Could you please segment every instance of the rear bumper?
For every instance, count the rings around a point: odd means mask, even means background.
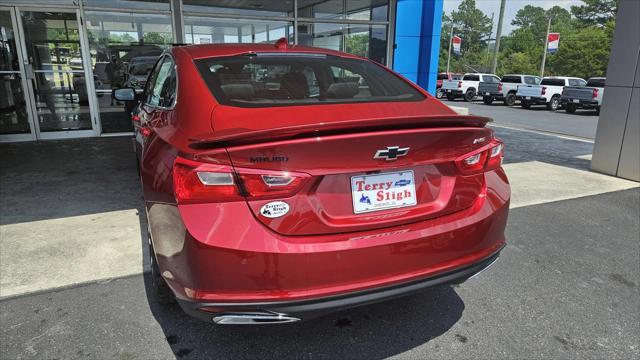
[[[485,188],[474,204],[465,210],[424,221],[379,229],[328,235],[286,236],[274,232],[255,219],[245,203],[171,205],[167,204],[148,204],[148,216],[157,261],[162,274],[185,310],[191,314],[202,306],[213,306],[216,312],[241,309],[275,311],[307,317],[319,313],[381,300],[427,287],[450,282],[460,282],[482,269],[485,261],[498,253],[505,243],[504,232],[508,215],[510,192],[508,181],[503,169],[484,173]],[[211,322],[211,313],[205,314]]]
[[[576,99],[563,97],[560,101],[561,105],[571,104],[582,107],[593,108],[599,107],[601,105],[599,105],[597,100],[593,100]],[[578,100],[578,102],[574,101]]]
[[[485,96],[490,96],[494,98],[495,99],[500,100],[504,99],[504,96],[502,92],[483,92],[481,91],[477,94],[484,97]]]
[[[401,297],[413,294],[434,287],[451,284],[459,284],[478,274],[488,268],[498,259],[501,249],[493,254],[469,266],[442,274],[397,285],[339,295],[307,300],[295,301],[258,302],[238,303],[198,302],[178,300],[180,307],[189,315],[207,322],[218,322],[217,318],[233,314],[263,314],[267,313],[283,315],[292,320],[283,322],[290,322],[300,320],[309,320],[333,312]],[[204,307],[217,310],[216,312],[199,310]],[[271,323],[267,321],[263,323]]]
[[[530,97],[517,95],[516,98],[517,100],[522,101],[523,101],[534,104],[545,104],[547,103],[547,99],[544,97],[534,97],[536,96]]]
[[[444,89],[441,90],[447,94],[451,94],[457,97],[461,97],[465,94],[461,91],[463,90]]]

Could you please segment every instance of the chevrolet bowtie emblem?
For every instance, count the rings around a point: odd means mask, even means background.
[[[385,149],[381,150],[377,150],[374,156],[374,159],[384,159],[388,161],[392,160],[396,160],[400,157],[408,154],[410,147],[402,148],[398,146],[390,146]]]

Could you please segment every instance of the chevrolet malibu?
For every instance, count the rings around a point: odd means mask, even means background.
[[[159,302],[177,301],[186,313],[216,324],[255,324],[295,322],[334,311],[407,295],[433,286],[461,283],[493,264],[503,246],[511,190],[502,167],[503,144],[486,125],[490,118],[458,115],[420,88],[381,65],[360,57],[324,49],[288,45],[283,39],[275,44],[202,45],[175,47],[165,52],[154,65],[134,115],[135,142],[148,221],[149,251],[153,283]],[[131,88],[116,91],[119,100],[133,100],[136,95]]]

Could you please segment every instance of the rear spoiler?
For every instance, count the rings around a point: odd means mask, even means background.
[[[224,146],[235,145],[243,145],[267,141],[271,141],[333,135],[347,132],[352,133],[403,129],[459,127],[483,127],[488,123],[494,121],[490,118],[470,115],[431,115],[427,116],[344,121],[331,123],[314,123],[301,125],[267,129],[255,130],[243,128],[236,128],[227,130],[218,134],[199,137],[189,139],[191,149],[207,149]]]

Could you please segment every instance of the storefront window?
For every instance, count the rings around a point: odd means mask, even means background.
[[[329,19],[341,19],[371,21],[388,21],[388,0],[349,0],[345,1],[341,0],[317,0],[313,1],[303,0],[298,0],[298,16],[302,18]]]
[[[279,1],[267,0],[237,1],[227,1],[228,5],[219,4],[220,2],[205,0],[183,0],[183,12],[206,13],[211,13],[229,15],[275,17],[284,17],[293,16],[293,0],[277,0]]]
[[[128,132],[133,130],[130,118],[130,112],[136,103],[121,103],[115,100],[112,95],[113,90],[123,87],[131,87],[141,92],[146,82],[149,71],[162,51],[173,43],[173,35],[170,15],[139,13],[128,13],[93,11],[85,11],[94,81],[102,126],[102,133]]]
[[[298,40],[301,45],[320,47],[345,52],[372,59],[383,64],[386,62],[387,30],[387,25],[349,24],[319,23],[300,23],[298,26]]]
[[[207,17],[186,16],[184,20],[185,26],[185,39],[187,43],[196,44],[223,43],[250,43],[273,42],[283,37],[292,38],[292,23],[285,21],[269,21],[226,19],[219,19]]]
[[[145,10],[166,11],[170,11],[170,0],[84,0],[84,4],[85,8],[103,8],[129,10]]]

